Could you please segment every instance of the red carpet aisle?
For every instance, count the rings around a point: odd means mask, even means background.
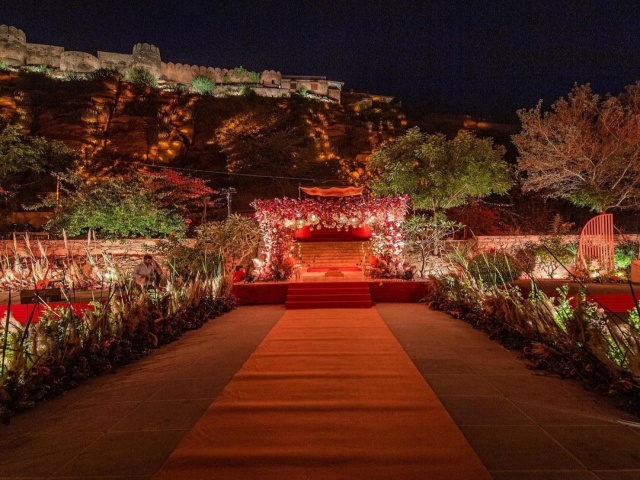
[[[253,354],[170,457],[154,479],[381,479],[482,480],[491,478],[461,433],[375,310],[324,309],[287,311]]]

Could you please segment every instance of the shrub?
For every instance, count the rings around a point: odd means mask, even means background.
[[[179,83],[175,84],[169,85],[165,87],[167,91],[178,93],[180,94],[188,92],[189,87],[184,84]]]
[[[637,259],[639,254],[640,242],[632,241],[627,240],[615,245],[614,250],[615,265],[617,269],[626,270],[630,268],[631,262]]]
[[[640,332],[640,313],[637,308],[636,310],[635,307],[633,310],[629,311],[629,317],[628,321],[629,325],[637,331]]]
[[[86,75],[89,80],[102,81],[120,81],[122,78],[122,74],[116,69],[101,68],[91,72]]]
[[[540,243],[529,245],[535,253],[536,260],[536,264],[548,277],[552,278],[556,272],[568,269],[574,264],[577,254],[577,246],[574,242],[564,243],[561,236],[554,236],[556,235],[541,239]]]
[[[78,72],[69,71],[65,71],[67,72],[64,72],[64,80],[69,81],[82,81],[86,79],[86,75]]]
[[[0,61],[0,71],[8,71],[10,70],[9,66],[6,62],[2,61]]]
[[[239,95],[243,97],[253,98],[258,96],[253,88],[250,87],[245,85],[240,90]]]
[[[480,284],[487,287],[491,287],[508,283],[519,278],[523,271],[523,267],[517,259],[505,253],[496,252],[494,253],[483,253],[478,255],[471,259],[468,266],[468,273]]]
[[[156,88],[158,87],[158,82],[154,75],[148,70],[144,68],[140,67],[135,67],[127,70],[125,74],[125,80],[130,83],[141,84],[149,87]]]
[[[159,250],[166,256],[168,266],[174,274],[184,278],[195,278],[198,276],[204,278],[215,274],[220,276],[223,260],[219,254],[208,254],[204,249],[196,247],[192,247],[180,242],[170,240],[158,246]]]
[[[191,86],[194,92],[203,95],[211,95],[215,87],[215,81],[208,77],[202,76],[197,76],[191,81]]]
[[[519,248],[513,252],[514,258],[519,262],[523,269],[523,272],[528,275],[532,275],[535,269],[537,264],[537,260],[536,249],[534,244],[525,244],[520,248]]]
[[[52,77],[52,69],[45,65],[35,65],[31,66],[23,67],[26,72],[44,75],[44,76],[48,77]]]

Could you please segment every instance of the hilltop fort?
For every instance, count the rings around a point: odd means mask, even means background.
[[[42,65],[64,72],[89,73],[99,69],[115,69],[123,72],[130,68],[144,68],[151,72],[161,82],[177,84],[190,84],[195,77],[204,76],[212,79],[218,84],[253,84],[252,88],[260,95],[269,96],[285,96],[293,92],[302,90],[340,102],[341,93],[343,82],[328,80],[323,76],[282,75],[279,71],[267,70],[253,76],[247,75],[247,71],[241,68],[229,69],[182,64],[162,61],[159,48],[146,43],[139,43],[133,46],[131,54],[98,51],[96,56],[88,53],[76,51],[66,51],[64,47],[42,44],[28,43],[24,31],[12,26],[0,25],[0,60],[10,66],[16,67]]]

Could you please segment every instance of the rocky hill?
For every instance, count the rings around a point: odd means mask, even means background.
[[[87,175],[107,175],[144,164],[179,168],[210,181],[213,187],[235,187],[238,191],[236,207],[243,210],[255,196],[276,195],[297,195],[297,186],[331,181],[339,183],[360,183],[366,178],[365,167],[372,149],[402,132],[408,127],[405,115],[392,105],[360,102],[345,106],[300,96],[285,98],[265,98],[249,93],[243,96],[202,96],[180,91],[159,90],[144,85],[124,82],[119,76],[105,72],[92,79],[54,79],[41,72],[0,72],[0,118],[23,125],[26,133],[59,140],[78,151]]]

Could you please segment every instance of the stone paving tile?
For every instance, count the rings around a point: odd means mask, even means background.
[[[93,476],[103,476],[152,475],[159,469],[187,432],[187,430],[167,431],[109,432],[100,438],[76,457],[54,473],[54,477],[74,477],[89,478]]]
[[[82,477],[83,480],[150,480],[154,477],[151,475],[147,475],[139,476],[137,475],[133,476],[127,475],[125,476],[114,476],[106,477],[104,476]],[[79,477],[49,477],[49,480],[78,480]]]
[[[483,375],[491,384],[507,397],[539,398],[545,396],[552,398],[574,396],[584,397],[595,396],[582,388],[574,388],[574,382],[551,376],[544,375],[544,373],[537,374],[526,369],[526,364],[521,360],[516,360],[517,363],[521,365],[520,371],[510,374],[500,374],[492,373]]]
[[[32,432],[11,437],[11,442],[10,446],[3,447],[0,457],[0,476],[18,477],[35,476],[45,477],[52,474],[74,457],[83,449],[97,441],[104,434],[97,432],[70,432],[66,431],[59,433],[38,434],[40,432]]]
[[[469,374],[475,371],[465,362],[459,358],[445,359],[437,359],[410,356],[412,360],[422,375],[433,374]]]
[[[183,377],[174,379],[168,382],[165,386],[150,397],[148,401],[189,399],[214,399],[221,393],[232,377],[228,375],[222,376],[212,375],[214,376],[206,376],[202,378],[187,378]]]
[[[526,416],[507,399],[501,396],[495,396],[443,395],[438,398],[443,404],[458,426],[471,425],[530,425],[534,423]]]
[[[98,408],[95,403],[68,403],[60,407],[48,408],[43,404],[41,408],[37,408],[32,412],[26,412],[13,418],[10,425],[0,430],[1,435],[8,437],[26,432],[38,432],[38,434],[44,434],[68,431],[69,432],[105,432],[140,406],[142,402],[134,401],[132,402],[119,402],[100,404]],[[96,408],[101,409],[98,415]]]
[[[602,426],[554,426],[544,427],[547,432],[588,467],[592,470],[633,469],[640,470],[640,436],[634,433],[628,426]]]
[[[621,420],[638,420],[631,415],[617,409],[603,398],[600,407],[596,404],[577,397],[559,397],[549,399],[536,397],[522,398],[512,398],[513,403],[536,423],[541,426],[584,425],[598,425],[617,424]]]
[[[626,471],[616,470],[611,471],[594,471],[593,473],[601,480],[640,480],[640,470]]]
[[[554,441],[547,433],[537,426],[460,426],[460,428],[488,470],[585,470],[585,466]]]
[[[207,409],[212,402],[211,398],[190,399],[155,401],[149,401],[145,402],[109,430],[120,432],[145,431],[176,430],[186,430],[191,428]]]
[[[443,395],[485,395],[494,396],[499,394],[499,391],[490,383],[482,377],[476,374],[425,374],[424,376],[427,382],[432,389],[438,396]]]
[[[104,404],[116,402],[133,401],[145,401],[156,392],[165,386],[167,382],[165,379],[152,381],[153,382],[132,380],[124,382],[120,378],[110,382],[105,382],[101,385],[96,385],[95,390],[84,389],[71,399],[78,403],[100,403]]]
[[[494,480],[598,480],[598,477],[591,472],[587,471],[565,471],[547,472],[543,471],[525,472],[498,472],[492,471],[491,474]]]

